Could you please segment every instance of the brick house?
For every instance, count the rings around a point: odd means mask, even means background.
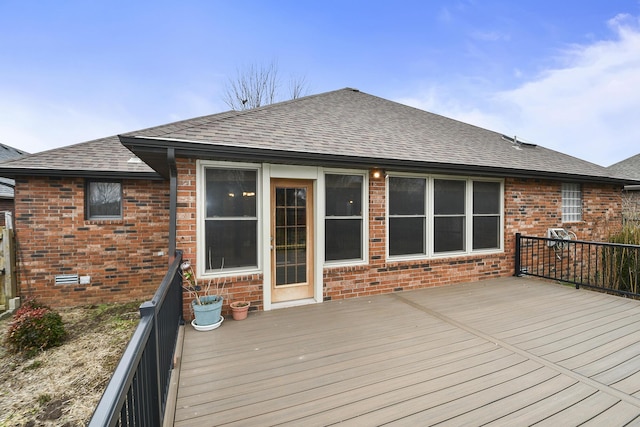
[[[625,221],[640,224],[640,185],[629,184],[624,186],[623,201],[623,214]],[[636,181],[640,180],[640,153],[627,159],[621,161],[612,165],[607,168],[611,174],[623,177],[630,181]]]
[[[621,224],[621,191],[625,182],[598,165],[494,132],[346,88],[251,110],[214,114],[36,154],[0,166],[0,175],[16,178],[16,226],[20,249],[20,289],[23,294],[35,294],[53,306],[150,297],[166,269],[168,256],[178,249],[193,263],[200,281],[224,282],[227,301],[246,298],[258,310],[470,281],[514,274],[514,233],[544,237],[549,227],[568,227],[582,240],[600,240]]]
[[[14,212],[14,180],[0,177],[0,226],[5,226],[5,212],[9,212],[12,216]],[[0,162],[2,162],[18,158],[27,154],[29,154],[21,150],[8,146],[4,144],[0,144]]]

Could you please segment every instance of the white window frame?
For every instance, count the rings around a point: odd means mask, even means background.
[[[454,257],[475,254],[485,254],[502,253],[504,249],[504,223],[505,219],[504,204],[504,179],[497,178],[442,175],[426,175],[390,172],[387,176],[386,191],[386,224],[386,257],[388,261],[406,261],[420,259],[433,259]],[[426,247],[425,254],[390,256],[389,251],[389,180],[393,177],[399,177],[422,178],[426,180],[426,225],[425,229]],[[434,243],[434,190],[434,180],[452,180],[465,181],[465,240],[464,244],[465,250],[435,253]],[[473,181],[478,182],[495,182],[500,184],[500,211],[498,248],[473,249]]]
[[[227,162],[216,161],[198,160],[196,164],[196,208],[197,212],[196,241],[197,275],[202,278],[213,278],[236,275],[248,275],[262,272],[262,260],[263,256],[262,239],[262,229],[263,225],[262,214],[262,168],[260,164]],[[211,271],[207,271],[206,264],[205,230],[206,210],[206,169],[223,169],[252,170],[256,171],[256,262],[256,266],[237,268],[224,268],[221,270]]]
[[[369,175],[367,170],[339,169],[323,169],[322,190],[318,198],[320,202],[319,207],[319,214],[321,221],[322,250],[323,266],[328,267],[364,265],[368,264],[369,254]],[[362,216],[361,249],[361,259],[331,260],[324,259],[326,254],[326,248],[324,247],[326,235],[325,225],[327,218],[336,219],[354,219],[354,216],[344,217],[326,217],[326,175],[348,175],[363,176],[361,196]]]
[[[563,182],[561,185],[561,217],[563,223],[582,222],[582,189],[580,183],[571,183]]]

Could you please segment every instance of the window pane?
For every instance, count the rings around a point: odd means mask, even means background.
[[[210,218],[213,217],[256,217],[256,180],[257,172],[252,170],[206,169],[206,216]]]
[[[391,177],[389,180],[389,215],[424,215],[425,209],[425,196],[426,180],[419,178],[405,178]]]
[[[488,249],[499,248],[499,239],[500,233],[499,228],[500,220],[499,216],[488,216],[484,217],[473,217],[473,249]]]
[[[361,245],[362,237],[362,219],[327,219],[325,222],[325,259],[328,261],[337,260],[362,259]]]
[[[325,177],[326,193],[326,216],[362,216],[362,195],[363,177],[355,175],[336,175],[328,174]]]
[[[434,220],[434,252],[461,251],[465,249],[464,242],[464,217],[436,217]]]
[[[500,183],[494,182],[487,182],[473,181],[473,214],[500,214]]]
[[[87,195],[88,199],[87,208],[87,218],[106,218],[111,217],[120,218],[122,213],[121,207],[122,203],[121,183],[117,182],[88,182]]]
[[[420,217],[417,218],[411,217],[392,218],[389,218],[389,255],[423,254],[425,251],[424,239],[425,237],[424,218]]]
[[[242,267],[257,267],[257,221],[253,220],[205,220],[205,246],[206,250],[205,257],[207,270],[219,270],[222,265],[224,269]]]
[[[434,180],[434,213],[437,215],[459,215],[465,213],[465,181],[443,180]]]

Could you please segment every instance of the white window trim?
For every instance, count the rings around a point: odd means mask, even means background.
[[[561,182],[561,219],[562,223],[577,223],[582,222],[583,208],[583,195],[582,188],[581,184],[572,182]],[[571,200],[575,201],[576,199],[579,203],[579,212],[566,212],[565,214],[565,209],[577,207],[572,205],[565,205],[565,199]],[[580,198],[565,197],[565,192],[570,192],[572,193],[577,191]]]
[[[264,226],[261,206],[263,205],[262,183],[262,168],[260,164],[197,160],[196,165],[196,240],[197,278],[210,279],[222,277],[229,277],[241,275],[248,275],[262,272],[263,247],[262,242],[262,230]],[[206,182],[205,184],[206,176],[205,170],[210,168],[229,169],[243,169],[256,171],[256,187],[257,191],[256,198],[257,236],[256,235],[257,267],[233,268],[224,269],[221,271],[206,271],[205,225],[206,213]]]
[[[319,203],[318,208],[319,216],[321,219],[319,226],[320,236],[323,236],[320,243],[321,249],[321,254],[323,261],[323,267],[357,266],[362,265],[367,265],[369,261],[369,175],[368,170],[356,169],[322,169],[322,175],[321,193],[317,199]],[[325,223],[327,218],[326,213],[326,187],[324,178],[327,174],[338,175],[355,175],[363,177],[361,200],[362,206],[362,254],[362,259],[336,260],[328,261],[324,260],[325,254]]]
[[[428,175],[393,172],[388,172],[386,180],[386,233],[385,237],[386,243],[386,260],[390,262],[397,262],[417,260],[449,258],[477,254],[494,254],[504,252],[504,223],[505,219],[504,204],[504,179],[483,177],[458,176],[448,175]],[[426,180],[426,225],[425,229],[426,237],[426,243],[425,254],[403,255],[390,256],[389,251],[389,179],[395,177],[422,178]],[[434,208],[433,204],[434,186],[434,180],[457,180],[466,182],[465,189],[465,251],[436,252],[434,250]],[[500,184],[500,197],[499,248],[493,248],[473,250],[473,181],[480,182],[496,182]]]

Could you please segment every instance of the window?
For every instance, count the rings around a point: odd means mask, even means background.
[[[473,231],[472,246],[473,250],[486,249],[496,249],[500,248],[501,208],[501,187],[499,182],[491,182],[473,181]]]
[[[86,201],[86,219],[118,219],[122,218],[122,187],[120,182],[114,181],[95,181],[91,180],[86,183],[85,197]]]
[[[563,183],[561,191],[562,193],[562,222],[577,222],[582,220],[582,201],[580,184],[572,183]]]
[[[458,180],[446,180],[436,179],[434,182],[434,252],[438,253],[442,252],[461,251],[465,251],[465,210],[466,182]]]
[[[363,260],[363,191],[364,175],[325,174],[325,261]]]
[[[205,199],[204,238],[204,257],[200,256],[204,261],[205,271],[210,272],[231,269],[257,268],[258,251],[257,182],[257,169],[248,169],[204,168]]]
[[[470,178],[420,177],[391,177],[388,180],[388,257],[399,259],[420,256],[441,256],[453,253],[471,253],[475,251],[501,250],[503,243],[502,225],[503,221],[503,185],[501,181],[493,180],[475,180]]]
[[[421,178],[390,177],[388,194],[389,224],[388,234],[389,256],[424,254],[426,247],[425,243],[426,235],[425,229],[426,209],[425,199],[426,191],[426,180]]]

